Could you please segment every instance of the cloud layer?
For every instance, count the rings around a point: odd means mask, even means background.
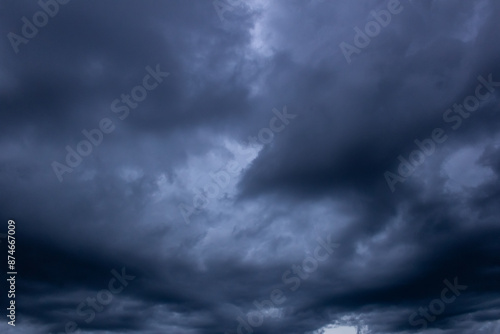
[[[500,89],[500,46],[497,41],[499,3],[493,0],[457,1],[259,1],[22,1],[5,1],[1,4],[0,121],[0,200],[2,221],[16,220],[17,312],[16,327],[0,324],[1,331],[7,333],[167,333],[318,333],[329,325],[350,326],[371,334],[402,333],[494,333],[500,329],[499,185],[500,165],[499,99]],[[395,5],[399,11],[384,21],[377,21]],[[342,44],[358,49],[347,57]],[[435,141],[435,129],[440,129],[443,141]]]

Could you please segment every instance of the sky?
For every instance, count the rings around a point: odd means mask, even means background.
[[[487,334],[500,332],[500,123],[499,2],[495,0],[454,1],[450,0],[270,0],[141,0],[0,0],[0,248],[5,259],[15,240],[15,280],[4,263],[0,332],[8,334],[68,333],[93,334],[135,333],[224,334],[282,333],[299,334]]]

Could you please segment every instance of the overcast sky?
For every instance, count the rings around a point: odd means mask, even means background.
[[[421,333],[425,334],[500,333],[500,123],[499,2],[495,0],[454,1],[450,0],[215,0],[56,0],[0,0],[0,232],[6,234],[8,219],[16,221],[16,327],[7,324],[7,286],[3,278],[0,332],[10,334],[69,333],[92,334],[130,333],[229,334],[239,333],[345,334]],[[0,238],[2,252],[7,253],[6,238]]]

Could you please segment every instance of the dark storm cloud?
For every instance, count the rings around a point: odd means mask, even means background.
[[[8,33],[22,36],[23,16],[31,21],[41,7],[36,1],[1,3],[0,121],[2,125],[0,169],[2,221],[14,219],[17,225],[16,256],[19,268],[16,329],[2,322],[0,328],[7,333],[60,333],[73,321],[82,333],[123,333],[313,333],[330,324],[358,327],[367,333],[482,333],[499,330],[499,198],[500,148],[498,129],[498,88],[454,131],[442,117],[448,108],[474,94],[480,76],[500,82],[497,3],[491,0],[465,2],[439,1],[400,1],[402,10],[347,63],[340,43],[355,43],[356,29],[375,19],[371,11],[387,10],[390,1],[272,1],[224,2],[196,1],[71,1],[60,5],[58,10],[30,41],[13,48]],[[242,151],[250,154],[228,186],[186,225],[177,205],[188,202]],[[392,193],[383,173],[397,173],[400,155],[406,157],[439,126],[449,137]],[[52,167],[53,160],[65,164],[67,145],[76,150],[85,130],[97,129],[102,118],[109,118],[115,127],[60,183]],[[170,73],[125,117],[113,112],[112,103],[128,106],[122,96],[143,85],[148,67]],[[109,291],[114,269],[135,277],[108,304],[96,306],[94,319],[77,307]],[[282,107],[297,117],[266,144],[250,144]],[[456,280],[467,287],[438,314],[432,313],[446,288]],[[256,305],[276,306],[260,313]]]

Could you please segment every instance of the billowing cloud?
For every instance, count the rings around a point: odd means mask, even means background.
[[[7,253],[7,220],[16,221],[16,320],[5,318],[0,327],[4,333],[183,333],[295,333],[299,334],[494,333],[500,329],[499,210],[500,141],[499,124],[500,68],[497,38],[499,4],[493,0],[464,2],[392,0],[345,2],[316,0],[300,1],[84,1],[43,0],[1,3],[0,123],[1,249]]]

